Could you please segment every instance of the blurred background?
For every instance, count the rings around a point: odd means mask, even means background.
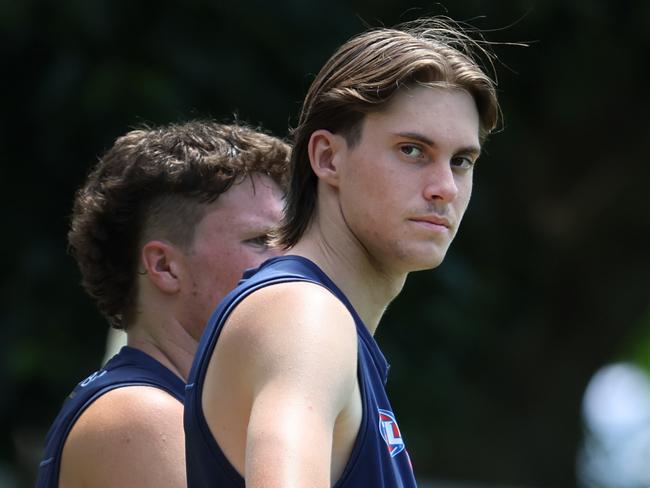
[[[459,0],[443,4],[413,0],[237,1],[188,0],[184,2],[107,0],[21,1],[0,0],[0,50],[3,67],[0,160],[3,268],[0,301],[0,487],[31,486],[45,433],[69,390],[101,364],[108,326],[81,289],[76,264],[66,253],[66,233],[73,194],[97,158],[120,135],[141,122],[158,124],[194,118],[240,119],[285,136],[296,121],[300,103],[314,75],[337,46],[367,26],[391,25],[432,13],[472,22],[493,42],[528,41],[530,48],[496,46],[499,89],[504,115],[503,130],[488,141],[476,171],[475,194],[461,230],[444,264],[435,271],[412,274],[402,295],[391,306],[376,336],[392,365],[389,389],[418,477],[426,487],[647,487],[650,483],[650,252],[648,77],[650,73],[650,2],[593,0]]]

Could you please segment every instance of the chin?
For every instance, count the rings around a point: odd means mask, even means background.
[[[422,271],[434,269],[438,267],[442,262],[444,260],[440,259],[435,259],[437,260],[430,260],[429,262],[421,263],[413,268],[411,271]]]
[[[426,255],[418,256],[411,255],[410,258],[403,261],[404,271],[408,273],[409,272],[421,271],[434,269],[440,265],[444,258],[444,254],[435,253]]]
[[[393,241],[391,246],[385,248],[380,260],[390,269],[399,274],[433,269],[437,267],[442,263],[448,248],[440,243],[425,242],[411,243],[407,243],[403,241]]]

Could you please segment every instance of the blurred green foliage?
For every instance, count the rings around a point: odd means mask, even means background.
[[[646,84],[650,70],[650,3],[641,1],[573,0],[569,2],[521,0],[449,2],[448,10],[433,2],[386,0],[331,0],[324,2],[242,0],[238,2],[176,1],[0,1],[0,49],[4,66],[0,156],[4,266],[0,318],[0,466],[13,466],[18,480],[29,480],[29,464],[20,445],[31,435],[37,445],[70,387],[100,364],[107,326],[80,288],[78,271],[66,251],[66,230],[73,194],[98,156],[132,126],[146,122],[157,124],[199,117],[246,120],[284,136],[297,117],[300,102],[314,74],[338,45],[367,26],[387,25],[429,14],[445,14],[487,30],[486,37],[494,42],[529,41],[530,48],[496,46],[500,95],[505,116],[503,131],[490,139],[477,169],[474,197],[463,227],[445,263],[438,270],[411,275],[403,294],[392,304],[377,337],[393,366],[389,388],[419,476],[545,486],[574,486],[574,456],[580,435],[579,406],[583,388],[596,367],[640,343],[630,337],[647,337],[635,354],[647,358],[650,350],[647,314],[650,271],[647,138],[650,133]]]

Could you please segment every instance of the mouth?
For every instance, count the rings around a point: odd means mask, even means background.
[[[436,216],[425,216],[410,218],[409,220],[428,229],[436,231],[449,230],[451,229],[451,224],[449,220],[445,218]]]

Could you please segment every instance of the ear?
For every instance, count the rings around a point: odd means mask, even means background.
[[[180,287],[180,274],[182,263],[182,257],[179,249],[165,241],[153,240],[148,242],[143,246],[141,254],[141,264],[144,268],[146,276],[150,282],[162,292],[169,294],[173,294],[179,291]]]
[[[308,153],[312,169],[319,179],[332,186],[338,187],[340,172],[340,164],[344,157],[347,148],[347,144],[344,137],[330,132],[324,129],[320,129],[313,132],[310,138],[308,146]]]

